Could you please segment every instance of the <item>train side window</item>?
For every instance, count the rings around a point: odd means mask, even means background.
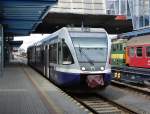
[[[62,46],[60,42],[58,44],[58,64],[62,64],[62,47],[61,49]]]
[[[52,63],[57,63],[57,44],[52,44],[51,46],[50,44],[49,51],[49,61]]]
[[[49,61],[52,62],[53,61],[52,57],[52,53],[53,45],[50,45],[49,48]]]
[[[150,46],[146,47],[146,56],[149,57],[150,57]]]
[[[116,50],[118,50],[118,44],[116,44]]]
[[[129,55],[133,57],[134,55],[134,47],[130,47],[132,48],[129,48]]]
[[[115,51],[116,51],[116,44],[112,44],[112,50]]]
[[[124,45],[120,44],[120,50],[123,51],[123,46]]]
[[[65,42],[63,40],[62,45],[62,54],[63,62],[61,62],[65,65],[69,64],[67,65],[72,64],[74,63],[73,58],[69,49]]]
[[[138,57],[142,57],[142,47],[138,47],[137,46],[136,51]]]
[[[121,44],[119,42],[118,46],[118,50],[121,51]]]

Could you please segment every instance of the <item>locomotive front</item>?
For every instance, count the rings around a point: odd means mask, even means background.
[[[71,31],[70,34],[71,39],[76,53],[77,61],[78,59],[78,64],[80,68],[80,79],[82,83],[86,83],[90,88],[97,88],[106,86],[110,83],[111,79],[111,71],[109,61],[110,51],[111,43],[110,45],[110,40],[108,37],[107,33],[102,29],[103,30],[99,29],[96,31],[84,31],[80,32],[76,31]]]

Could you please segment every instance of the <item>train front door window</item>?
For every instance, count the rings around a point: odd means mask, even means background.
[[[72,64],[74,63],[73,58],[70,51],[68,47],[64,41],[62,41],[62,57],[63,63],[62,61],[63,65],[67,65]]]
[[[56,65],[54,64],[57,64],[57,44],[55,43],[56,44],[51,44],[49,47],[49,59],[50,63],[49,70],[50,78],[54,79],[55,78],[51,78],[55,76],[55,67]]]

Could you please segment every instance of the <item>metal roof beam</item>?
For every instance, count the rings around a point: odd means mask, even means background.
[[[45,15],[45,14],[48,10],[51,5],[57,2],[57,0],[1,0],[0,3],[0,23],[4,25],[4,30],[5,34],[13,34],[14,32],[14,35],[23,34],[23,35],[25,34],[27,35],[33,31],[35,31],[32,29],[35,29],[39,23],[41,23],[42,20]]]

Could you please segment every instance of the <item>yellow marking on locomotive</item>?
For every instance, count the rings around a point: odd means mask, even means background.
[[[124,59],[124,54],[111,54],[111,58],[114,59]]]

